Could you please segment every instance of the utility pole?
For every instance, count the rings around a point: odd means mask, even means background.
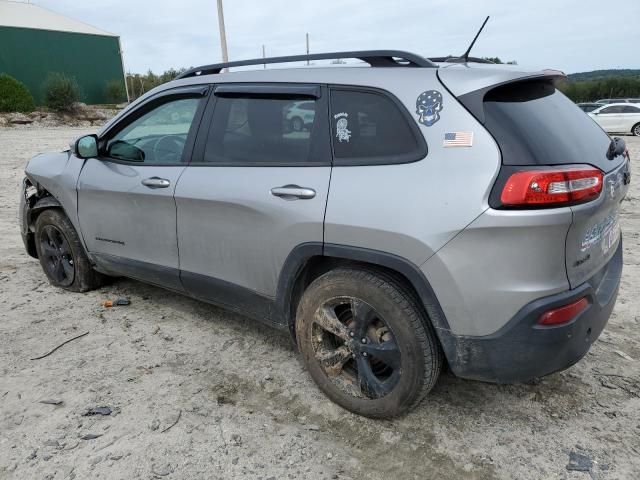
[[[218,19],[220,35],[222,53],[223,63],[228,63],[228,56],[224,18],[222,0],[217,0]]]
[[[309,52],[309,35],[310,34],[306,33],[306,52],[308,58]],[[309,65],[309,61],[307,58],[307,65]]]
[[[262,48],[262,56],[264,60],[266,57],[265,45],[263,43]],[[266,69],[266,63],[264,63],[263,66],[264,69]]]

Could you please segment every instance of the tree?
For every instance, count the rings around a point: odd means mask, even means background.
[[[493,63],[498,64],[502,64],[517,65],[517,62],[514,60],[504,62],[498,57],[483,57],[484,60],[487,60]]]

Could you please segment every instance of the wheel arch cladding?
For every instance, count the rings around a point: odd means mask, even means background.
[[[296,247],[287,258],[279,277],[278,288],[274,306],[276,321],[286,324],[295,339],[295,309],[300,298],[306,287],[316,278],[328,271],[339,266],[348,266],[371,269],[386,274],[398,283],[408,288],[426,315],[446,351],[450,329],[443,311],[428,280],[417,266],[407,260],[393,254],[352,246],[331,244],[313,243],[302,244]]]
[[[53,208],[59,208],[68,216],[62,204],[53,196],[49,194],[49,195],[38,199],[36,202],[29,210],[31,214],[30,217],[30,225],[35,224],[37,217],[40,213],[46,209]]]

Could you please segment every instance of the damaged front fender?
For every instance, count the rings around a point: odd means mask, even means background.
[[[77,213],[77,182],[85,161],[74,156],[68,151],[39,154],[32,158],[27,165],[25,172],[26,177],[24,181],[20,200],[21,232],[27,253],[33,257],[37,257],[35,246],[35,222],[38,216],[46,208],[61,208],[72,224],[82,239]]]
[[[34,258],[38,258],[37,250],[35,246],[35,221],[39,212],[49,208],[63,208],[59,201],[45,191],[33,184],[29,177],[24,177],[20,201],[20,208],[19,212],[20,216],[21,235],[26,250],[29,255]]]

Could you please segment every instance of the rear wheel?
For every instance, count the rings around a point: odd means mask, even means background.
[[[640,137],[640,123],[637,123],[637,124],[633,126],[632,131],[633,135]]]
[[[42,267],[51,284],[71,291],[82,292],[96,288],[102,285],[104,277],[93,269],[86,254],[76,231],[66,215],[59,209],[47,209],[38,216],[35,227],[35,242],[39,260]]]
[[[336,269],[321,276],[312,283],[305,292],[298,307],[296,322],[297,341],[310,374],[318,386],[332,401],[357,414],[378,418],[390,418],[404,413],[417,405],[435,384],[442,366],[442,353],[429,323],[411,296],[394,280],[384,275],[364,270]]]

